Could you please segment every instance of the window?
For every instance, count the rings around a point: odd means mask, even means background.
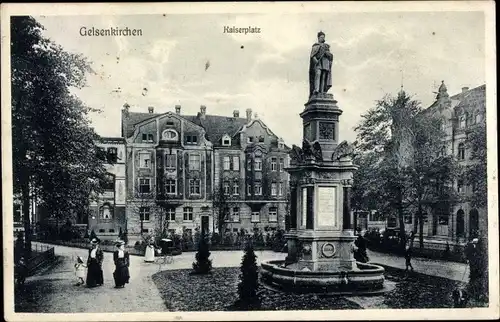
[[[258,211],[253,211],[251,215],[251,222],[259,222],[260,220],[260,212]]]
[[[99,229],[99,233],[105,233],[105,229]]]
[[[457,182],[457,189],[458,193],[462,193],[465,192],[464,189],[464,183],[463,179],[459,179]]]
[[[225,195],[229,195],[230,193],[230,185],[228,181],[224,181],[223,186],[223,191]]]
[[[280,158],[279,161],[279,171],[282,172],[283,172],[285,167],[284,158]]]
[[[165,183],[165,192],[168,194],[175,194],[176,192],[176,180],[172,179],[167,179]]]
[[[239,208],[237,207],[233,207],[232,210],[232,221],[235,222],[239,222],[240,220],[239,212]]]
[[[460,116],[459,125],[460,128],[462,129],[466,127],[466,119],[465,115],[461,115],[463,116]]]
[[[166,212],[167,218],[167,220],[171,222],[175,221],[175,209],[173,208],[168,208]]]
[[[166,168],[172,170],[172,169],[176,169],[176,154],[167,154],[165,159],[166,161]]]
[[[278,143],[278,148],[280,149],[284,149],[284,144],[281,142]]]
[[[255,158],[255,170],[257,171],[261,171],[262,169],[262,159],[260,158]]]
[[[482,121],[482,117],[481,113],[477,112],[475,115],[475,123],[477,124],[481,122]]]
[[[113,229],[109,229],[108,231],[109,233],[113,233],[116,231]]]
[[[197,144],[197,135],[187,135],[186,138],[186,143],[189,144]]]
[[[177,140],[178,136],[177,132],[175,130],[171,129],[166,129],[168,130],[163,131],[162,135],[162,139],[168,141],[173,141]]]
[[[269,210],[269,221],[272,222],[277,222],[277,208],[275,207],[270,207]]]
[[[99,217],[102,219],[111,219],[113,216],[112,211],[113,213],[113,208],[108,204],[104,204],[99,210]]]
[[[278,195],[281,196],[285,195],[284,194],[283,191],[284,193],[283,189],[284,191],[284,183],[282,182],[280,182],[279,185]]]
[[[247,184],[247,195],[251,195],[251,184]]]
[[[198,179],[190,179],[189,182],[189,190],[191,195],[198,195],[201,193],[200,190],[200,180]]]
[[[438,223],[439,225],[443,225],[447,226],[449,221],[449,216],[445,214],[442,214],[438,216]]]
[[[153,134],[149,134],[145,133],[143,134],[142,135],[142,141],[145,142],[153,142]]]
[[[239,195],[239,181],[237,180],[236,179],[233,183],[233,195]]]
[[[149,221],[150,219],[150,208],[148,207],[140,207],[139,209],[139,213],[140,221]]]
[[[249,157],[247,160],[247,171],[251,171],[252,169],[252,161]]]
[[[115,177],[111,174],[106,174],[105,179],[105,181],[103,185],[103,189],[109,191],[114,191],[115,187]]]
[[[146,228],[141,230],[143,231],[141,232],[145,233],[149,233],[149,229]]]
[[[271,182],[271,194],[272,196],[276,196],[277,194],[277,183],[273,182],[272,184]]]
[[[225,146],[230,146],[231,144],[231,139],[228,135],[224,135],[222,139],[222,145]]]
[[[235,171],[239,171],[240,169],[240,163],[239,165],[240,160],[239,156],[233,156],[232,161],[233,161],[232,163],[234,172]]]
[[[140,168],[150,168],[151,162],[151,158],[150,153],[144,152],[146,153],[141,153],[139,154],[140,160],[139,164]]]
[[[223,159],[223,170],[230,170],[230,157],[228,156],[224,156]]]
[[[255,190],[254,194],[257,195],[262,195],[262,186],[260,182],[256,182],[255,185]]]
[[[117,148],[111,147],[107,149],[107,159],[109,163],[113,163],[117,162]]]
[[[405,215],[404,218],[404,223],[407,224],[412,224],[412,215]]]
[[[106,151],[105,149],[101,147],[97,147],[96,154],[96,156],[99,160],[106,161],[107,155],[106,156]]]
[[[262,136],[259,137],[259,142],[261,143],[265,142],[264,137]]]
[[[14,222],[21,222],[22,218],[22,216],[21,205],[17,204],[15,204],[14,207]]]
[[[247,137],[247,143],[252,143],[253,142],[253,138],[251,137]]]
[[[464,143],[459,143],[458,148],[458,156],[459,160],[464,160],[465,158],[465,147]]]
[[[139,192],[142,193],[150,193],[151,189],[150,184],[150,179],[148,178],[140,178],[139,181]]]
[[[200,155],[198,154],[190,154],[189,157],[189,170],[200,170]]]
[[[186,221],[192,221],[193,219],[193,208],[191,207],[184,207],[183,212],[183,220]]]
[[[277,158],[273,158],[275,157],[271,158],[271,171],[277,171]]]

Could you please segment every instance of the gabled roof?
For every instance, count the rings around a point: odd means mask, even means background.
[[[192,122],[200,125],[205,128],[208,140],[215,146],[221,146],[221,140],[224,134],[228,134],[229,136],[233,137],[241,127],[247,123],[246,118],[228,117],[224,116],[210,115],[205,115],[204,119],[202,119],[197,116],[186,115],[182,115],[182,117]]]
[[[457,108],[469,106],[475,106],[477,107],[482,106],[486,106],[486,86],[485,84],[455,95],[451,96],[451,99],[459,101],[459,102],[456,106]]]

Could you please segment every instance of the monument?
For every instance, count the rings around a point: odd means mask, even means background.
[[[333,58],[323,32],[318,32],[318,42],[313,45],[310,58],[309,78],[310,82],[309,97],[304,110],[300,115],[303,120],[303,138],[302,147],[292,146],[290,167],[286,169],[290,175],[291,204],[290,209],[290,229],[286,236],[288,248],[288,254],[285,261],[271,261],[262,263],[261,277],[265,285],[270,288],[294,291],[319,292],[350,294],[382,292],[384,288],[384,269],[377,265],[356,262],[353,255],[354,233],[352,225],[350,202],[353,173],[357,168],[352,162],[353,148],[345,141],[339,142],[339,119],[342,112],[332,94],[328,93],[332,85],[331,67]]]

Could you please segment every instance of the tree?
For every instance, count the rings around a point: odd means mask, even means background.
[[[486,123],[482,123],[474,126],[468,134],[466,141],[466,146],[470,152],[471,150],[470,156],[471,164],[467,166],[464,171],[466,180],[472,187],[473,192],[468,201],[470,202],[472,207],[481,208],[487,207],[487,194],[488,190],[487,183],[487,156],[486,133]]]
[[[234,205],[229,195],[225,193],[223,185],[222,177],[219,181],[219,185],[214,189],[213,194],[213,198],[212,202],[214,211],[217,215],[217,225],[218,231],[221,236],[223,235],[226,227],[226,223],[229,219],[230,213],[230,208]]]
[[[211,273],[212,265],[212,261],[213,260],[209,259],[210,255],[209,247],[206,235],[202,231],[198,246],[198,250],[195,256],[196,261],[192,263],[193,269],[193,274],[206,274]]]
[[[43,26],[31,17],[17,16],[11,18],[12,141],[13,151],[13,183],[14,193],[20,196],[23,206],[24,227],[26,236],[26,250],[31,250],[31,226],[29,214],[30,199],[35,196],[41,208],[50,210],[50,216],[59,219],[73,218],[75,214],[87,211],[93,191],[101,191],[106,172],[102,162],[96,156],[98,152],[95,143],[98,137],[89,124],[88,114],[97,110],[87,107],[76,97],[70,93],[70,88],[80,88],[84,86],[86,74],[92,72],[89,62],[82,55],[65,52],[62,47],[42,36]]]
[[[249,239],[245,246],[245,251],[240,268],[240,281],[238,285],[239,302],[239,306],[249,307],[253,307],[260,304],[260,300],[259,296],[257,292],[259,287],[258,274],[258,269],[256,261],[257,256],[255,254],[252,240]]]
[[[428,207],[437,212],[448,212],[451,204],[456,201],[451,184],[457,172],[453,158],[442,154],[444,143],[442,139],[444,135],[441,129],[441,121],[439,116],[421,108],[420,103],[401,91],[396,97],[386,96],[364,115],[361,122],[355,129],[358,133],[355,145],[359,153],[356,161],[360,161],[360,169],[354,173],[353,206],[357,209],[377,209],[387,213],[395,212],[399,220],[401,248],[404,247],[406,236],[404,229],[404,216],[409,212],[417,210],[420,226],[420,246],[423,247],[423,208]]]

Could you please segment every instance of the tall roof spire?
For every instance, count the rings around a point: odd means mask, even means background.
[[[442,82],[438,90],[438,92],[436,98],[437,99],[445,98],[449,97],[449,94],[447,92],[447,88],[445,84],[443,79]]]

